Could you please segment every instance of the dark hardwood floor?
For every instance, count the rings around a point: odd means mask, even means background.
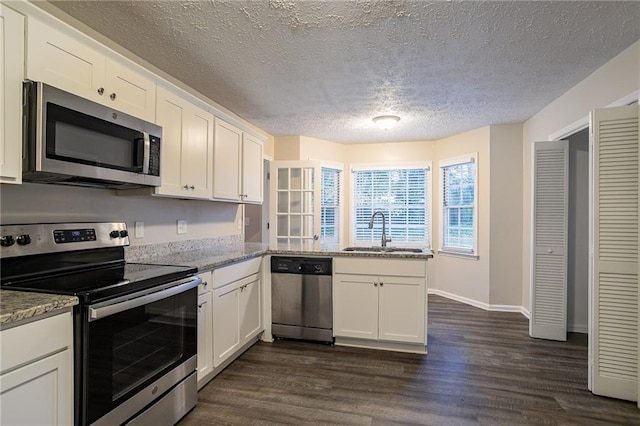
[[[635,403],[594,396],[587,389],[587,335],[571,334],[567,343],[531,339],[528,335],[528,322],[521,314],[489,312],[437,296],[429,295],[428,356],[332,346],[314,343],[277,340],[272,344],[260,342],[250,349],[200,391],[197,407],[180,422],[180,426],[227,424],[239,425],[256,424],[373,424],[382,425],[405,424],[436,425],[589,425],[640,424],[640,412]]]

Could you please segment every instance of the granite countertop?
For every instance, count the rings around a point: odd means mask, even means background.
[[[252,258],[258,257],[267,253],[269,245],[258,243],[231,244],[225,248],[211,249],[199,249],[152,256],[145,258],[138,258],[134,260],[139,263],[167,264],[197,267],[199,272],[211,270],[233,263]]]
[[[427,259],[433,257],[432,251],[424,248],[422,253],[397,252],[381,252],[343,251],[343,246],[314,244],[304,245],[289,245],[272,248],[265,244],[257,243],[242,243],[240,244],[231,244],[224,248],[212,248],[188,250],[136,258],[135,262],[143,263],[170,264],[197,267],[199,272],[209,271],[233,263],[267,254],[284,255],[327,256],[384,258],[407,259]]]
[[[134,263],[145,263],[194,266],[201,272],[212,270],[233,263],[261,256],[265,254],[344,257],[391,258],[400,259],[427,259],[433,257],[431,250],[423,249],[423,253],[343,251],[343,246],[314,243],[303,245],[281,245],[271,249],[267,244],[255,243],[246,243],[230,240],[212,242],[208,241],[200,241],[176,244],[165,244],[136,247],[128,255],[127,261]],[[79,303],[76,297],[40,293],[0,290],[0,326],[57,310],[71,307]]]
[[[0,290],[0,326],[5,326],[11,323],[21,320],[26,320],[46,313],[68,308],[78,304],[78,298],[74,296],[67,296],[28,292],[5,290]]]
[[[345,246],[339,245],[329,245],[316,243],[310,244],[297,244],[279,245],[276,247],[268,250],[268,254],[289,255],[319,255],[335,257],[358,257],[381,258],[406,259],[427,259],[433,257],[433,253],[430,249],[423,248],[421,253],[404,252],[398,251],[381,252],[375,251],[344,251]],[[406,248],[410,246],[404,247],[399,245],[398,248]]]

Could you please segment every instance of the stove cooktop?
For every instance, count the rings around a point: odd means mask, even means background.
[[[124,264],[103,266],[92,269],[42,276],[35,278],[9,279],[2,283],[2,288],[7,290],[28,291],[55,294],[78,296],[81,303],[96,302],[103,299],[115,296],[124,295],[181,279],[191,275],[197,272],[197,268],[185,266],[126,263]]]

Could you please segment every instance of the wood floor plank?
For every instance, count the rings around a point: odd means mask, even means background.
[[[587,390],[587,339],[585,335],[570,334],[567,343],[533,339],[528,336],[528,321],[518,313],[489,312],[430,294],[429,317],[428,355],[411,354],[334,346],[307,342],[278,340],[273,343],[258,342],[200,391],[196,408],[181,420],[180,426],[220,425],[301,425],[306,424],[399,425],[640,425],[640,412],[634,403],[595,396]]]

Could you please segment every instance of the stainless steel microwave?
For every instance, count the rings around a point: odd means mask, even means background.
[[[162,128],[156,125],[80,97],[40,82],[26,81],[24,85],[24,118],[23,181],[125,189],[160,185],[160,159]]]

